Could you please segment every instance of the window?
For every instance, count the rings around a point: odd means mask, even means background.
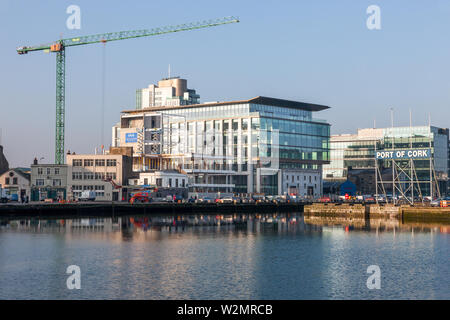
[[[94,178],[94,174],[91,172],[85,172],[84,175],[84,179],[87,180],[93,180]]]
[[[46,168],[46,174],[49,175],[51,174],[51,168]]]
[[[108,172],[107,174],[106,172],[106,178],[114,180],[116,179],[116,173],[112,173]]]
[[[42,175],[43,173],[43,168],[38,168],[38,175]]]
[[[167,186],[172,187],[172,180],[173,179],[169,178],[169,185]]]
[[[60,173],[60,169],[59,168],[55,168],[54,170],[54,174],[57,175],[61,174]]]
[[[8,185],[10,184],[10,178],[5,178],[5,184]]]
[[[103,172],[96,172],[95,175],[95,180],[104,180],[105,178],[105,173]]]
[[[175,179],[175,187],[179,188],[178,187],[179,185],[178,184],[178,179]]]
[[[84,175],[80,172],[73,172],[72,175],[72,180],[82,180],[83,176]]]
[[[17,185],[18,183],[17,177],[14,177],[13,180],[13,185]]]
[[[95,166],[105,166],[105,160],[103,159],[96,159],[95,162]]]
[[[148,178],[144,178],[144,185],[148,185]]]
[[[61,186],[61,179],[53,179],[53,186]]]
[[[82,159],[73,159],[72,162],[72,166],[75,167],[81,167],[82,165]]]
[[[36,186],[44,186],[44,179],[36,179]]]
[[[94,160],[92,159],[85,159],[84,161],[84,165],[85,167],[89,167],[93,166],[94,162]]]
[[[112,166],[112,167],[116,166],[116,160],[114,159],[107,159],[107,166]]]
[[[157,178],[156,181],[156,185],[159,187],[163,186],[162,185],[162,178]]]

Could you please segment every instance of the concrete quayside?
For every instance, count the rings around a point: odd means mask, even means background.
[[[315,203],[304,206],[304,215],[339,217],[368,218],[396,218],[404,221],[406,220],[441,221],[448,221],[450,224],[450,207],[436,207],[414,206],[403,205],[401,206],[397,206],[390,204],[381,205],[379,204],[353,204],[349,203],[345,204],[337,203]]]

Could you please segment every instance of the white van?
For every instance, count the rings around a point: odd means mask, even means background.
[[[82,193],[80,197],[77,199],[80,201],[95,201],[96,197],[96,192],[94,191],[88,190],[84,190],[86,191],[82,191]]]

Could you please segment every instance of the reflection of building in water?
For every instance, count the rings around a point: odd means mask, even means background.
[[[71,230],[80,229],[91,231],[103,231],[108,232],[121,230],[122,224],[122,217],[117,217],[115,218],[96,218],[76,219],[72,219],[66,220],[65,226],[67,231]]]

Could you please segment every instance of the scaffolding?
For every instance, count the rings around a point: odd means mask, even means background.
[[[387,181],[384,179],[379,165],[379,159],[375,156],[375,170],[376,202],[379,203],[380,195],[384,195],[384,199],[388,202],[389,198],[385,188],[389,185],[392,189],[392,204],[398,204],[397,196],[413,206],[416,198],[423,203],[425,198],[421,185],[425,184],[429,185],[431,201],[436,195],[439,199],[441,197],[436,173],[431,155],[430,154],[429,180],[422,180],[418,178],[417,172],[414,160],[422,160],[425,158],[393,159],[395,158],[390,159],[392,171],[392,178]]]

